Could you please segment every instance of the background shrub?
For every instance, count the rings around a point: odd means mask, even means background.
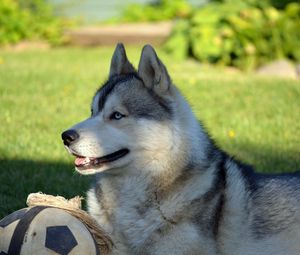
[[[13,44],[25,39],[42,39],[47,41],[53,45],[57,45],[63,43],[62,33],[67,23],[61,19],[54,17],[51,7],[43,0],[0,0],[0,45]]]
[[[191,5],[185,0],[159,0],[161,1],[156,1],[147,5],[133,4],[128,5],[125,9],[120,21],[129,22],[152,21],[156,21],[169,20],[175,18],[185,18],[189,17],[192,11]]]
[[[262,64],[271,60],[285,57],[293,61],[300,61],[300,2],[288,3],[290,1],[283,1],[280,6],[285,9],[277,9],[271,5],[271,1],[263,1],[259,2],[254,0],[239,1],[235,0],[228,0],[226,1],[216,1],[196,10],[188,19],[178,21],[174,29],[170,38],[166,44],[165,49],[177,57],[182,58],[190,55],[200,61],[205,62],[234,66],[247,70],[252,69]]]

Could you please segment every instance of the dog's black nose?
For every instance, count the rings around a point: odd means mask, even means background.
[[[79,134],[74,130],[70,129],[71,130],[68,130],[64,132],[63,132],[61,136],[64,143],[64,145],[68,146],[79,138]]]

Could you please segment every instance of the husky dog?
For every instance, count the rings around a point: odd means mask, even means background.
[[[112,57],[109,78],[94,96],[91,107],[91,116],[63,133],[62,138],[69,152],[75,156],[75,165],[78,172],[85,175],[94,173],[95,181],[87,195],[89,212],[114,240],[114,254],[139,254],[260,255],[300,255],[300,174],[264,175],[254,173],[251,168],[235,160],[217,147],[195,117],[185,99],[172,83],[165,67],[151,46],[147,45],[143,48],[137,72],[128,60],[123,45],[118,44]]]

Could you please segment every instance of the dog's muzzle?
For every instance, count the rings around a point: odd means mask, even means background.
[[[63,141],[64,145],[69,146],[76,141],[79,137],[79,135],[75,130],[71,129],[69,130],[65,130],[67,131],[63,132],[61,136]]]

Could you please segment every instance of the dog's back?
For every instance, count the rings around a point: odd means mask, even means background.
[[[276,254],[281,255],[285,254],[292,255],[300,254],[300,185],[300,177],[299,172],[292,174],[285,174],[271,175],[257,174],[247,167],[245,168],[238,162],[234,162],[227,171],[228,177],[227,196],[231,199],[226,202],[224,213],[223,224],[220,235],[220,254],[262,254]]]

